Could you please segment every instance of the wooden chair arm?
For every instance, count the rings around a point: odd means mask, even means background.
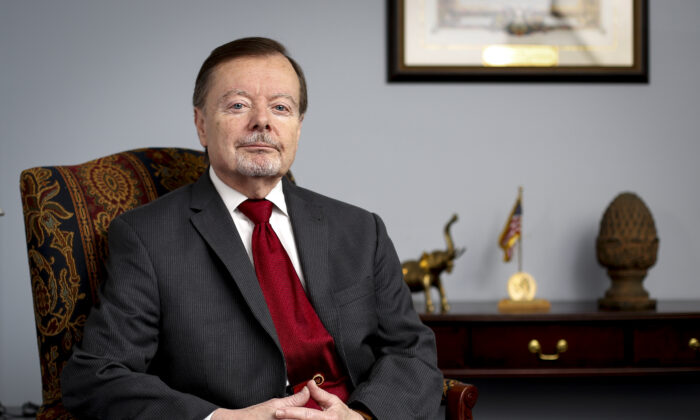
[[[476,386],[451,379],[445,379],[443,386],[443,402],[446,407],[446,420],[473,420],[472,410],[478,398],[478,390]]]

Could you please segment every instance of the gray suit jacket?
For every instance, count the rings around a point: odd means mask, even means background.
[[[229,408],[245,407],[286,394],[286,368],[279,341],[253,268],[231,218],[207,173],[195,183],[118,217],[110,225],[108,275],[101,290],[101,303],[90,313],[83,340],[61,375],[64,406],[81,418],[165,418],[202,419],[219,406]],[[413,310],[409,292],[402,279],[400,263],[380,218],[368,212],[293,185],[284,180],[283,186],[310,300],[333,339],[352,382],[349,404],[361,402],[380,419],[434,419],[439,406],[442,375],[437,368],[434,338]]]

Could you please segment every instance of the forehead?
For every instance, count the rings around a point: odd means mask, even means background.
[[[243,90],[252,95],[274,95],[284,94],[289,95],[298,100],[300,92],[300,84],[295,71],[288,59],[279,53],[274,55],[239,57],[219,64],[213,69],[210,88],[209,97],[215,99],[232,90]]]

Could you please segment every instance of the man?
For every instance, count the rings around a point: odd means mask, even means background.
[[[78,417],[105,418],[272,419],[434,419],[439,405],[442,376],[437,368],[434,337],[415,314],[396,253],[378,216],[293,185],[283,177],[294,160],[307,103],[304,74],[279,43],[265,38],[244,38],[216,48],[202,66],[194,89],[194,118],[198,135],[209,156],[210,168],[197,182],[114,219],[109,232],[110,256],[100,304],[90,314],[83,341],[63,371],[63,402]]]

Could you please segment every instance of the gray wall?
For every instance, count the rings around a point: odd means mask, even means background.
[[[18,182],[20,170],[38,165],[79,163],[111,153],[143,146],[199,147],[193,127],[190,94],[199,65],[213,47],[239,36],[260,35],[281,39],[305,68],[310,88],[310,105],[294,170],[300,184],[378,212],[385,220],[402,259],[417,258],[422,251],[443,247],[441,228],[454,211],[461,216],[453,231],[456,244],[469,247],[445,282],[450,299],[496,300],[505,296],[505,282],[516,266],[502,263],[496,240],[521,184],[525,187],[524,268],[538,279],[540,297],[552,300],[596,299],[610,284],[595,258],[594,242],[602,212],[619,191],[636,191],[654,214],[661,242],[658,262],[644,282],[651,294],[658,299],[700,299],[696,260],[700,250],[700,201],[697,197],[700,89],[696,79],[700,58],[700,2],[690,0],[652,1],[650,12],[651,83],[640,85],[565,84],[386,84],[385,2],[374,0],[336,1],[77,1],[0,1],[0,206],[8,214],[0,219],[0,400],[7,405],[40,399],[40,383]],[[553,382],[532,389],[503,380],[482,383],[481,418],[509,418],[509,394],[523,393],[520,399],[536,407],[532,418],[562,418],[562,404],[551,406],[541,394],[561,387]],[[594,417],[614,416],[650,396],[624,386],[609,389],[617,397],[603,400]],[[593,396],[587,386],[571,380],[567,401],[574,407],[587,406]],[[662,402],[689,403],[689,395],[676,391],[664,395]]]

